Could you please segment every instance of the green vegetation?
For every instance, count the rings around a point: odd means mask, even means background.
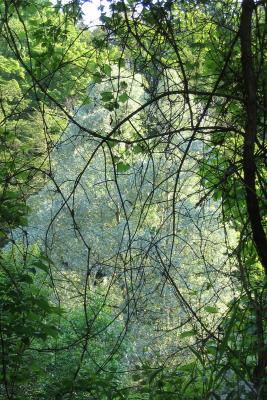
[[[90,1],[0,0],[0,341],[0,400],[264,400],[267,395],[267,232],[266,222],[267,38],[267,1],[245,0],[211,1],[207,0],[109,1],[106,7],[100,5],[101,17],[95,27],[86,26],[82,7]]]

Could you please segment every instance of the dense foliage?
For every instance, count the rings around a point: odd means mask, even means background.
[[[266,226],[267,34],[267,4],[265,0],[239,0],[212,1],[204,0],[112,1],[100,7],[101,17],[95,26],[86,26],[82,6],[91,1],[3,0],[0,4],[0,149],[0,361],[0,399],[17,400],[149,399],[214,400],[266,399],[267,393],[267,230]]]

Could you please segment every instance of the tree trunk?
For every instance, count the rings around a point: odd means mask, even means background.
[[[244,89],[244,100],[246,111],[246,127],[244,139],[243,156],[243,167],[247,209],[249,222],[251,227],[253,239],[256,251],[264,269],[266,277],[267,275],[267,238],[263,227],[259,203],[259,199],[256,192],[256,177],[255,144],[257,132],[257,81],[253,65],[252,42],[252,18],[255,4],[253,0],[243,0],[240,27],[241,55],[241,60],[243,73]],[[254,369],[253,378],[258,397],[266,375],[267,357],[267,353],[264,341],[263,328],[262,330],[264,315],[263,310],[259,310],[256,323],[258,346],[258,359],[257,364]]]

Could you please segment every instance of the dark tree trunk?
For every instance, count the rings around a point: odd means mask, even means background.
[[[253,57],[251,47],[252,14],[255,5],[253,0],[243,0],[240,29],[241,49],[241,56],[244,84],[244,98],[247,118],[246,129],[244,140],[243,157],[243,166],[247,209],[255,246],[257,253],[267,276],[267,240],[265,232],[263,228],[260,211],[259,202],[256,191],[256,164],[254,155],[257,127],[257,85],[253,65]]]
[[[267,277],[267,238],[263,227],[259,204],[259,200],[256,190],[256,177],[255,144],[257,132],[257,81],[253,65],[252,42],[252,18],[254,9],[256,5],[253,0],[243,0],[240,27],[241,55],[241,60],[243,73],[244,91],[244,100],[246,111],[246,126],[244,139],[243,156],[243,167],[247,209],[249,222],[251,227],[254,244],[259,258],[263,266],[266,275]],[[263,328],[264,312],[258,303],[256,327],[258,346],[258,359],[257,364],[254,369],[253,378],[255,387],[257,391],[257,399],[260,394],[263,383],[266,376],[267,354],[264,338]]]

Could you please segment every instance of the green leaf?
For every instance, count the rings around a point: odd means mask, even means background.
[[[182,365],[179,367],[179,371],[190,372],[193,370],[194,370],[195,366],[196,366],[196,362],[195,361],[184,365]]]
[[[113,4],[113,9],[118,12],[124,12],[126,10],[126,6],[125,5],[122,1],[118,1],[117,3]]]
[[[113,160],[115,164],[118,164],[120,161],[120,157],[119,157],[115,155],[114,157],[113,155]]]
[[[108,102],[112,100],[113,100],[113,93],[111,92],[103,92],[101,93],[102,101],[104,102]]]
[[[47,273],[49,272],[49,266],[45,264],[41,261],[39,260],[40,261],[35,261],[33,264],[33,266],[37,268],[42,270]]]
[[[103,71],[107,76],[111,76],[112,68],[111,69],[110,65],[106,64],[103,66]]]
[[[48,302],[48,301],[43,298],[35,298],[34,301],[37,306],[46,311],[49,312],[51,311],[51,307]]]
[[[22,171],[24,172],[20,172],[18,175],[19,179],[25,180],[29,178],[29,173],[27,171]],[[24,147],[26,148],[24,149],[28,148],[26,149],[30,149],[30,146],[28,145]]]
[[[191,296],[195,296],[198,295],[198,291],[196,290],[189,290],[188,294]]]
[[[215,355],[217,352],[217,346],[213,345],[209,345],[211,346],[207,346],[207,352],[210,354]]]
[[[206,285],[206,290],[209,290],[212,286],[213,285],[209,282],[207,282]]]
[[[88,67],[89,72],[94,73],[98,72],[96,71],[97,69],[97,65],[96,63],[91,61],[91,63],[90,61],[87,65],[87,69]]]
[[[206,312],[214,314],[219,312],[218,308],[217,307],[209,306],[205,306],[204,309]]]
[[[120,58],[118,62],[118,66],[121,68],[125,67],[125,60],[126,59]],[[127,84],[126,85],[127,87]]]
[[[64,314],[66,312],[60,307],[54,306],[50,306],[50,312],[54,314],[60,315],[60,316]]]
[[[128,164],[122,163],[124,162],[119,162],[117,165],[117,172],[122,173],[127,171],[131,166]]]
[[[125,93],[122,93],[119,97],[119,101],[123,103],[125,103],[128,99],[129,98],[128,94],[124,92]]]
[[[26,217],[21,217],[19,220],[19,224],[23,226],[27,225],[28,222]]]
[[[19,192],[7,191],[4,193],[5,199],[16,199],[20,197],[22,195]]]
[[[126,89],[128,85],[127,82],[123,81],[121,81],[120,84],[120,89],[125,90]]]
[[[44,326],[43,329],[46,335],[49,336],[56,338],[57,337],[59,332],[57,328],[53,326]]]
[[[195,336],[196,332],[193,330],[189,330],[191,331],[186,331],[180,334],[180,338],[183,338]]]
[[[98,71],[96,72],[92,75],[92,80],[96,83],[101,83],[102,79],[102,76]]]
[[[114,148],[112,147],[116,146],[117,142],[111,139],[107,141],[107,142],[109,146],[109,147]]]
[[[101,15],[100,20],[102,22],[108,24],[110,22],[112,22],[112,18],[105,15]]]
[[[91,98],[88,96],[86,96],[83,100],[82,104],[85,105],[92,103],[91,102]]]
[[[149,375],[149,383],[153,383],[152,382],[161,371],[162,373],[162,369],[160,368],[158,369],[157,369],[151,373]]]
[[[30,284],[34,283],[33,282],[33,280],[31,276],[24,274],[26,275],[22,275],[21,279],[20,277],[20,282],[24,282]]]
[[[136,154],[143,153],[144,151],[144,150],[140,145],[137,145],[133,146],[133,153]]]

